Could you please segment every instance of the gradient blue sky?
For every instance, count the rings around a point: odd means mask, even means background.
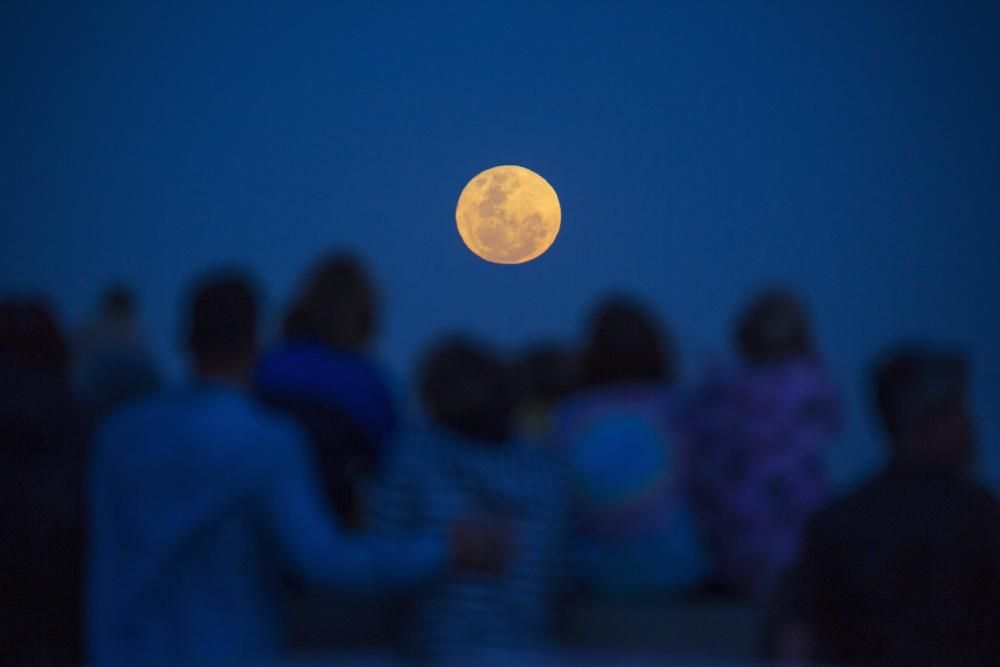
[[[306,264],[332,246],[356,249],[367,257],[386,295],[386,320],[378,351],[396,373],[407,373],[420,348],[445,329],[463,328],[507,344],[574,334],[589,306],[607,290],[632,290],[655,305],[677,334],[688,379],[728,352],[728,329],[734,309],[761,284],[779,281],[799,287],[814,309],[821,346],[849,391],[849,428],[830,456],[839,480],[855,480],[879,458],[859,375],[875,352],[900,336],[941,339],[966,345],[974,360],[989,476],[1000,484],[1000,133],[1000,4],[951,2],[387,3],[372,8],[320,2],[99,3],[5,2],[0,12],[2,170],[0,288],[49,292],[68,324],[84,315],[107,280],[124,277],[138,285],[159,354],[172,361],[181,288],[199,271],[226,262],[254,268],[277,311]],[[564,226],[553,248],[538,261],[519,267],[490,266],[466,251],[454,229],[454,205],[466,180],[485,167],[503,163],[522,164],[542,174],[561,195]]]

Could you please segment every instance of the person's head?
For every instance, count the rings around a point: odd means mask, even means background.
[[[873,380],[876,407],[891,443],[893,459],[910,464],[960,469],[971,461],[974,435],[967,399],[968,372],[966,362],[960,355],[922,346],[895,349],[882,358],[874,367]]]
[[[513,393],[507,366],[488,348],[465,338],[451,337],[433,346],[420,364],[418,383],[420,398],[425,410],[433,420],[473,439],[494,442],[503,442],[508,438],[514,407]]]
[[[585,385],[593,386],[646,381],[672,381],[675,375],[672,353],[669,343],[652,314],[636,303],[628,299],[619,297],[606,300],[597,309],[592,321],[582,360],[582,380]]]
[[[15,362],[28,364],[61,373],[66,370],[68,362],[68,349],[64,338],[51,312],[43,303],[33,300],[6,299],[0,303],[0,357]]]
[[[134,315],[136,304],[135,296],[131,289],[126,285],[122,284],[116,284],[109,287],[102,296],[100,308],[103,315],[117,319],[126,319],[130,318]]]
[[[222,377],[233,380],[245,381],[249,375],[255,360],[257,348],[257,301],[251,281],[240,273],[225,274],[202,280],[193,291],[191,298],[187,342],[198,375],[204,377]]]
[[[744,361],[752,365],[765,365],[813,357],[814,351],[808,315],[799,299],[788,290],[772,289],[759,294],[740,314],[736,327],[736,346]]]
[[[377,295],[373,284],[360,261],[349,254],[335,254],[324,258],[313,268],[286,318],[284,330],[286,336],[314,338],[332,346],[352,350],[362,350],[375,332],[377,324]]]

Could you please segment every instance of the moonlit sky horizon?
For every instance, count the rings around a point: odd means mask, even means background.
[[[0,291],[33,290],[51,295],[65,324],[78,324],[111,279],[134,283],[159,358],[176,369],[177,309],[184,289],[201,271],[222,265],[247,266],[265,287],[272,322],[307,265],[330,248],[354,249],[367,260],[386,300],[377,354],[397,376],[405,376],[422,348],[440,333],[459,328],[508,346],[576,335],[590,306],[608,291],[629,291],[653,305],[675,333],[687,381],[729,354],[729,327],[735,311],[758,287],[779,282],[796,287],[809,302],[823,354],[848,391],[848,428],[830,453],[834,473],[845,486],[870,471],[880,456],[861,381],[874,354],[898,339],[926,339],[963,345],[973,361],[986,477],[1000,489],[1000,132],[999,4],[935,2],[691,3],[447,3],[341,7],[336,3],[180,3],[169,8],[143,4],[12,2],[0,9],[3,99]],[[466,181],[485,168],[501,164],[524,165],[552,183],[562,203],[562,229],[553,247],[537,260],[518,267],[487,264],[465,249],[455,229],[454,206]]]

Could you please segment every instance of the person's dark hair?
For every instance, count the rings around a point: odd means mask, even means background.
[[[39,366],[61,373],[65,371],[69,360],[66,342],[51,311],[42,302],[30,300],[7,299],[0,303],[0,357],[11,361]]]
[[[808,315],[800,300],[791,292],[780,289],[770,289],[758,295],[740,314],[736,328],[736,343],[740,354],[749,364],[768,364],[813,357],[814,349]]]
[[[241,273],[229,273],[202,280],[194,290],[191,302],[188,335],[188,346],[199,368],[203,370],[224,368],[241,363],[252,356],[256,346],[257,300],[252,282]]]
[[[129,287],[123,284],[116,284],[109,287],[104,294],[101,301],[101,309],[104,314],[114,317],[129,317],[134,313],[136,301],[134,293]]]
[[[628,299],[617,297],[606,301],[599,306],[593,318],[589,338],[582,358],[582,380],[585,385],[594,386],[637,381],[672,381],[675,377],[675,370],[669,341],[652,315],[640,305]]]
[[[356,350],[363,347],[374,333],[377,325],[377,295],[373,284],[360,261],[350,254],[335,254],[324,258],[315,266],[286,318],[284,332],[286,336],[315,338],[335,347]]]
[[[494,353],[484,346],[465,338],[451,337],[433,346],[422,361],[418,375],[419,393],[424,408],[434,420],[468,437],[483,441],[502,442],[508,438],[514,409],[514,400],[508,368]]]
[[[909,346],[899,348],[885,355],[876,364],[872,373],[876,408],[887,431],[892,437],[918,425],[935,411],[952,409],[963,404],[966,396],[968,376],[967,361],[958,353],[932,349],[927,346]]]

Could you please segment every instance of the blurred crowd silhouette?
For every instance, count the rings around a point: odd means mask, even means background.
[[[732,363],[698,378],[681,378],[671,335],[655,313],[629,295],[610,295],[597,305],[575,341],[545,341],[513,351],[452,331],[427,350],[412,381],[422,414],[408,415],[369,347],[380,320],[376,284],[358,257],[334,252],[311,267],[286,311],[279,341],[261,341],[256,283],[241,271],[222,270],[195,281],[184,312],[191,376],[176,387],[165,381],[145,341],[137,298],[127,285],[111,285],[90,319],[69,336],[43,299],[9,298],[0,303],[0,428],[4,441],[3,653],[15,664],[240,664],[288,659],[296,654],[296,605],[337,626],[317,648],[330,655],[366,643],[422,664],[487,664],[484,655],[547,655],[582,638],[570,619],[579,609],[730,604],[762,610],[754,647],[742,658],[845,664],[1000,665],[1000,504],[972,481],[974,427],[969,410],[967,362],[959,352],[928,343],[900,343],[874,362],[866,385],[884,429],[890,461],[876,476],[843,498],[833,496],[822,456],[844,421],[839,390],[815,342],[805,304],[788,289],[763,289],[734,320]],[[723,644],[728,628],[710,629]],[[524,664],[513,656],[489,664]]]

